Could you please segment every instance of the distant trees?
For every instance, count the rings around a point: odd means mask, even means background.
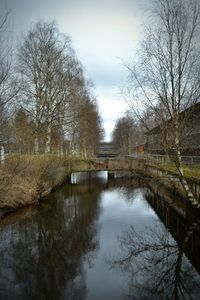
[[[139,126],[136,123],[133,118],[130,114],[126,114],[126,115],[118,119],[115,125],[112,136],[113,143],[115,151],[120,154],[129,154],[133,153],[133,149],[142,141],[142,133]]]
[[[187,193],[190,194],[188,187],[184,179],[181,156],[181,149],[188,130],[188,124],[187,120],[190,114],[190,107],[200,99],[200,46],[199,42],[200,26],[200,8],[199,1],[195,0],[161,0],[156,1],[152,18],[152,24],[146,27],[145,37],[142,43],[142,48],[140,54],[140,63],[127,66],[129,71],[128,98],[126,98],[135,114],[138,116],[142,123],[148,125],[146,121],[146,112],[148,112],[153,116],[154,124],[159,126],[160,130],[160,138],[164,146],[166,153],[170,155],[170,150],[173,149],[173,158],[179,173],[180,179]],[[181,118],[181,111],[188,109],[186,114]]]
[[[99,144],[99,142],[102,138],[102,134],[103,134],[101,127],[101,121],[96,107],[96,103],[95,100],[91,101],[91,100],[87,95],[84,100],[80,105],[80,116],[78,119],[77,125],[74,129],[75,147],[79,153],[83,153],[81,154],[86,157],[88,153],[89,154],[92,155],[94,151],[97,152]]]

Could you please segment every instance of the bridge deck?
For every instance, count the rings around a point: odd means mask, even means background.
[[[96,158],[94,159],[86,160],[82,160],[72,161],[68,166],[70,172],[76,172],[97,171],[106,171],[104,170],[111,171],[129,171],[141,169],[144,165],[144,160],[139,159],[123,158]]]

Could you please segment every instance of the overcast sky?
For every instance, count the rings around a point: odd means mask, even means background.
[[[95,95],[98,101],[99,110],[101,114],[106,134],[105,139],[109,140],[116,120],[128,109],[126,105],[119,95],[119,88],[122,86],[126,76],[126,71],[122,64],[122,60],[127,61],[134,57],[134,53],[142,36],[142,26],[145,21],[145,17],[148,7],[152,0],[51,0],[0,0],[0,6],[1,10],[6,7],[12,11],[12,18],[14,37],[20,38],[21,34],[26,32],[35,21],[40,20],[50,21],[56,20],[60,31],[67,34],[72,38],[73,46],[78,56],[84,67],[86,76],[92,80],[95,86]]]

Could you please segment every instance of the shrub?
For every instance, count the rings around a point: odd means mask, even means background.
[[[54,155],[40,155],[36,156],[24,155],[22,156],[13,156],[6,160],[3,166],[1,166],[0,173],[0,208],[4,207],[8,207],[15,208],[26,205],[32,203],[37,202],[41,195],[49,185],[48,183],[53,182],[56,176],[56,170],[63,166],[64,160],[59,158]]]

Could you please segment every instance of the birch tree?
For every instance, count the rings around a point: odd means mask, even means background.
[[[19,70],[22,76],[22,87],[23,93],[22,97],[25,97],[25,107],[35,121],[36,126],[35,135],[35,153],[39,153],[39,136],[42,124],[46,123],[46,141],[45,152],[48,153],[51,151],[51,135],[55,117],[56,117],[62,101],[67,100],[64,96],[66,88],[66,73],[63,68],[64,65],[67,58],[72,56],[73,54],[69,37],[62,35],[58,30],[54,22],[47,23],[43,22],[37,22],[24,38],[19,50]]]
[[[16,96],[18,92],[18,87],[15,78],[12,65],[12,35],[10,26],[9,22],[10,10],[5,10],[1,15],[0,11],[0,159],[4,160],[6,137],[6,130],[8,114],[8,107]]]
[[[145,124],[144,111],[151,111],[154,115],[154,119],[160,127],[160,132],[165,146],[165,150],[169,155],[169,150],[173,148],[174,160],[179,176],[181,182],[189,198],[194,199],[190,191],[184,176],[181,157],[181,150],[184,139],[187,135],[188,125],[187,121],[190,117],[190,108],[200,100],[200,45],[199,41],[200,27],[200,5],[198,0],[161,0],[155,2],[155,8],[152,15],[152,20],[150,25],[146,27],[145,33],[145,37],[142,43],[142,48],[140,54],[140,62],[136,64],[127,65],[129,72],[129,82],[128,93],[131,98],[126,98],[132,108]],[[137,101],[137,109],[134,103],[133,98]],[[185,115],[181,114],[187,108],[187,112]]]
[[[22,79],[22,104],[35,124],[35,153],[43,152],[48,153],[53,151],[62,156],[63,150],[64,139],[70,136],[73,147],[76,152],[79,152],[84,135],[86,145],[86,136],[90,136],[89,131],[91,127],[84,124],[83,120],[91,113],[91,120],[95,119],[96,131],[96,137],[100,137],[99,132],[99,116],[96,108],[97,106],[92,99],[88,82],[84,75],[84,70],[73,49],[69,37],[60,33],[54,22],[47,23],[43,22],[37,22],[24,38],[19,50],[19,69]],[[39,147],[39,140],[45,140],[45,147],[40,142],[40,150]],[[90,152],[85,149],[85,153]],[[54,141],[51,140],[54,135]]]

